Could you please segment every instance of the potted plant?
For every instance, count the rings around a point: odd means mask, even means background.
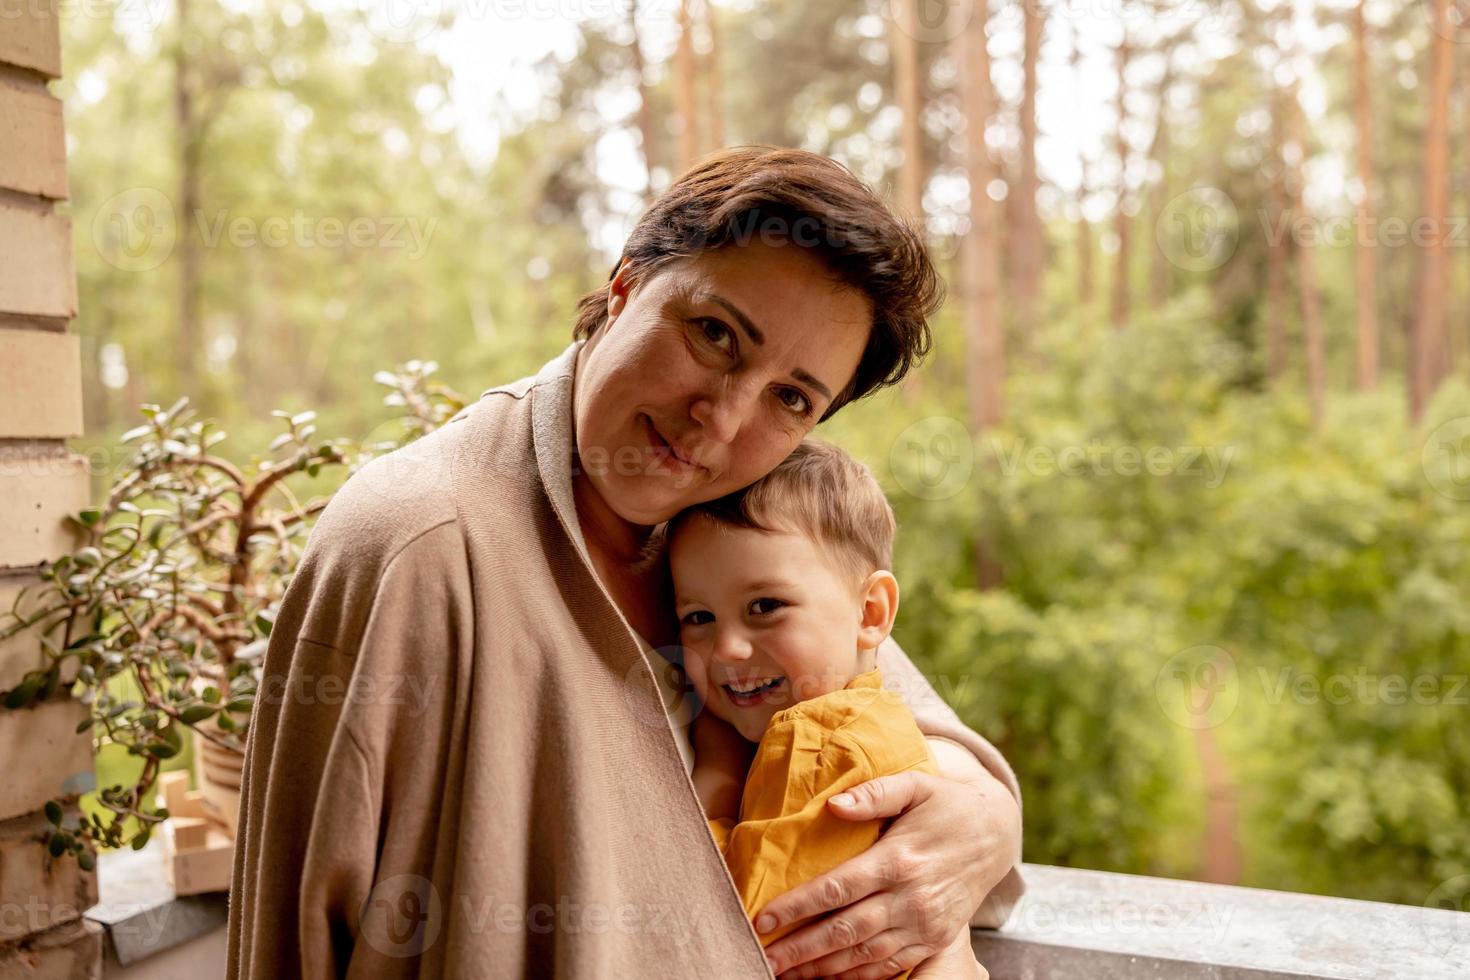
[[[233,462],[218,449],[226,436],[211,420],[197,420],[185,397],[166,410],[154,404],[141,408],[147,421],[121,438],[136,449],[116,473],[104,502],[72,517],[81,532],[81,546],[42,568],[42,586],[22,591],[9,611],[0,611],[0,640],[34,628],[45,662],[0,696],[4,709],[19,710],[66,689],[91,709],[77,730],[142,760],[133,784],[98,786],[99,812],[68,819],[60,798],[47,804],[52,855],[73,854],[90,869],[89,842],[97,847],[144,846],[167,811],[151,802],[161,764],[182,751],[184,727],[194,732],[196,776],[206,800],[233,829],[245,740],[271,624],[302,553],[310,527],[330,497],[300,501],[287,482],[295,475],[317,476],[324,467],[356,467],[437,427],[464,406],[464,399],[432,378],[436,364],[414,361],[373,379],[391,389],[384,402],[401,410],[381,441],[357,443],[317,439],[314,412],[273,412],[285,428],[262,457]]]

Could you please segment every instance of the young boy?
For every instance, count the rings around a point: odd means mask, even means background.
[[[828,811],[829,799],[872,778],[912,769],[939,774],[927,745],[901,695],[883,689],[876,651],[892,629],[899,602],[899,586],[890,569],[895,520],[883,492],[867,468],[831,445],[808,439],[766,477],[742,491],[683,511],[668,527],[671,565],[686,671],[706,710],[696,719],[694,783],[749,916],[779,895],[863,852],[879,838],[883,821],[844,821]],[[925,968],[944,966],[940,976],[985,977],[972,956],[967,928]],[[726,722],[756,748],[752,763],[719,748],[709,714]],[[796,922],[761,938],[767,945],[806,922]]]

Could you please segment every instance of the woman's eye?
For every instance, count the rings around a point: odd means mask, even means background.
[[[778,396],[786,407],[801,415],[806,415],[811,411],[811,405],[809,399],[801,392],[795,389],[786,388],[779,391]]]
[[[709,318],[700,318],[696,322],[702,334],[707,341],[722,350],[728,352],[733,348],[734,335],[726,325],[717,319]]]
[[[707,611],[699,610],[687,614],[681,619],[681,623],[686,626],[698,626],[706,624],[714,619],[713,615]]]
[[[786,605],[782,600],[771,598],[763,598],[752,601],[749,607],[750,612],[755,615],[763,615],[771,613]]]

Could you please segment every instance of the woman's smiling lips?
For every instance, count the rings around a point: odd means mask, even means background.
[[[661,434],[649,416],[643,415],[649,435],[651,448],[677,473],[686,473],[703,469],[687,454],[682,452]]]

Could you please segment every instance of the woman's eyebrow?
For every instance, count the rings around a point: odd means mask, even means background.
[[[759,347],[765,343],[765,335],[738,307],[722,297],[711,293],[710,299],[728,311],[749,336],[752,342]],[[829,401],[834,397],[828,387],[806,370],[798,368],[792,371],[792,376],[812,388]]]

